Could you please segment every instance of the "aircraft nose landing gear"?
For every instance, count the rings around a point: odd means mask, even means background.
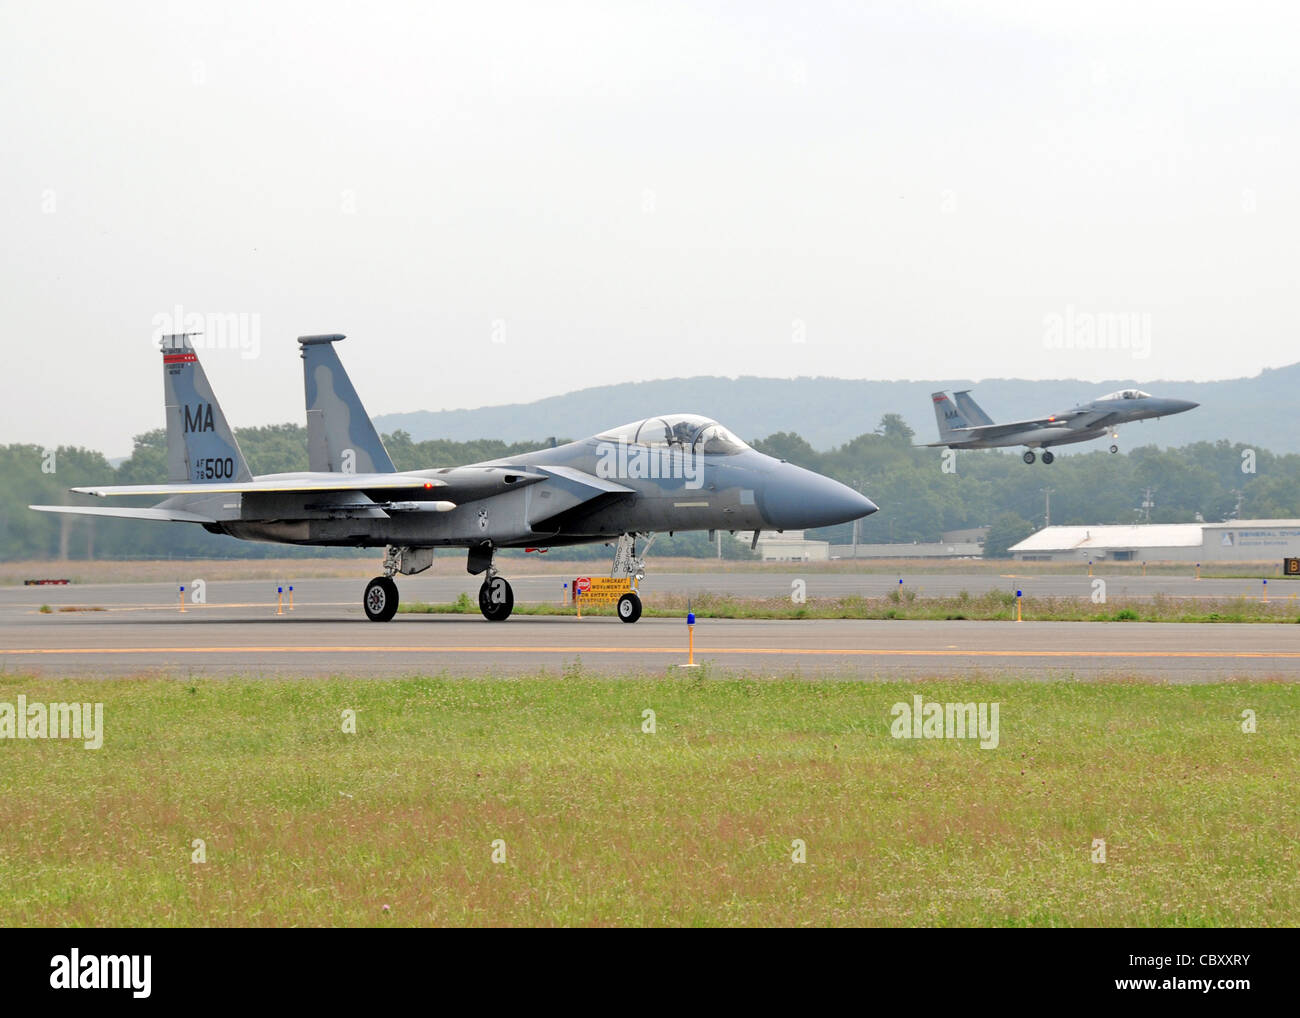
[[[621,596],[617,604],[617,613],[620,620],[625,623],[635,623],[640,617],[642,613],[642,604],[638,595],[632,591]]]

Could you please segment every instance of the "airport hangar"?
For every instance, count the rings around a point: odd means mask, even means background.
[[[1067,526],[1050,526],[1011,546],[1009,551],[1018,561],[1137,561],[1146,562],[1181,561],[1205,563],[1279,561],[1284,558],[1300,556],[1300,519],[1242,520],[1212,523]]]

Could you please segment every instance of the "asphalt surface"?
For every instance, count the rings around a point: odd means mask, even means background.
[[[277,614],[275,583],[241,581],[206,585],[207,602],[180,612],[174,584],[138,584],[0,588],[0,672],[110,677],[129,674],[282,676],[317,675],[504,674],[572,670],[619,675],[662,672],[687,662],[687,629],[683,620],[645,618],[631,626],[610,617],[516,617],[494,624],[475,616],[401,615],[385,625],[366,621],[359,604],[364,579],[295,581],[293,610]],[[831,675],[873,680],[912,675],[1003,675],[1046,680],[1132,676],[1180,683],[1233,677],[1300,679],[1300,626],[1281,624],[1086,623],[935,621],[804,621],[703,619],[695,628],[695,660],[731,673]],[[652,576],[644,590],[732,592],[746,596],[786,596],[797,573]],[[1092,588],[1086,576],[1024,578],[933,575],[917,582],[923,594],[979,590],[1009,582],[1037,595],[1086,596]],[[1258,592],[1258,581],[1164,578],[1114,580],[1109,595],[1144,596],[1138,585],[1152,584],[1151,592],[1180,597],[1173,580],[1190,589],[1184,596],[1227,596]],[[398,581],[405,600],[446,601],[478,589],[473,577],[411,577]],[[809,597],[855,592],[879,595],[898,583],[890,578],[841,574],[807,576]],[[517,601],[560,600],[564,591],[555,577],[513,577]]]
[[[789,597],[794,583],[803,580],[808,598],[839,597],[854,594],[879,597],[901,587],[923,596],[951,596],[966,591],[974,595],[992,590],[1023,591],[1027,597],[1090,597],[1094,587],[1084,568],[1072,575],[1016,575],[1012,567],[1004,574],[928,574],[906,575],[806,572],[650,573],[641,586],[646,593],[727,594],[746,598]],[[191,588],[196,577],[180,566],[176,583],[89,584],[64,587],[0,587],[0,609],[7,605],[176,605],[179,583]],[[1261,595],[1265,589],[1259,578],[1197,579],[1188,575],[1105,577],[1107,598],[1148,598],[1156,596],[1197,600]],[[475,598],[482,578],[459,572],[448,575],[422,575],[396,578],[403,601],[452,602],[462,593]],[[332,606],[358,606],[368,576],[362,570],[354,579],[284,579],[284,584],[294,583],[296,599]],[[205,584],[209,603],[233,604],[274,601],[277,583],[266,581],[226,581]],[[532,573],[506,574],[518,602],[561,601],[565,595],[565,577]],[[1300,580],[1271,576],[1268,586],[1270,597],[1300,596]],[[592,562],[590,575],[607,575],[608,566]]]

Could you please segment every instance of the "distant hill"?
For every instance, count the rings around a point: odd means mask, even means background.
[[[694,377],[595,387],[532,402],[466,410],[426,411],[381,415],[375,422],[383,434],[402,428],[415,440],[442,439],[468,441],[483,438],[524,441],[552,436],[578,438],[661,412],[698,412],[719,420],[747,440],[783,431],[795,431],[818,449],[828,449],[874,429],[886,412],[900,413],[917,433],[917,442],[934,441],[938,435],[929,397],[935,390],[968,388],[996,422],[1056,412],[1116,389],[1137,386],[1156,394],[1196,400],[1203,405],[1190,413],[1121,429],[1120,445],[1126,449],[1147,444],[1170,446],[1223,439],[1248,443],[1280,453],[1300,451],[1300,432],[1288,411],[1300,389],[1299,363],[1249,377],[1204,383],[1123,379],[1095,383],[1075,380],[1030,381],[1015,379],[908,381],[847,380],[827,378]]]

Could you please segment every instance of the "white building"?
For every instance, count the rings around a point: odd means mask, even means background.
[[[782,533],[765,531],[760,532],[756,548],[762,561],[827,561],[830,556],[830,542],[805,539],[803,530],[789,530]],[[747,535],[752,541],[752,531]]]
[[[838,544],[830,546],[830,556],[834,559],[864,558],[869,559],[936,558],[982,558],[984,544],[989,528],[985,526],[944,532],[940,536],[940,542],[909,543],[865,544],[855,540],[853,544]],[[855,527],[860,524],[860,520],[855,522]]]
[[[978,558],[983,556],[983,542],[940,542],[936,543],[903,543],[843,545],[833,545],[830,549],[831,557],[839,559],[874,559],[948,558]]]
[[[1079,526],[1052,526],[1039,531],[1008,549],[1016,559],[1022,561],[1181,561],[1206,563],[1220,561],[1279,561],[1283,558],[1300,556],[1300,519],[1284,520],[1243,520],[1215,523]]]

